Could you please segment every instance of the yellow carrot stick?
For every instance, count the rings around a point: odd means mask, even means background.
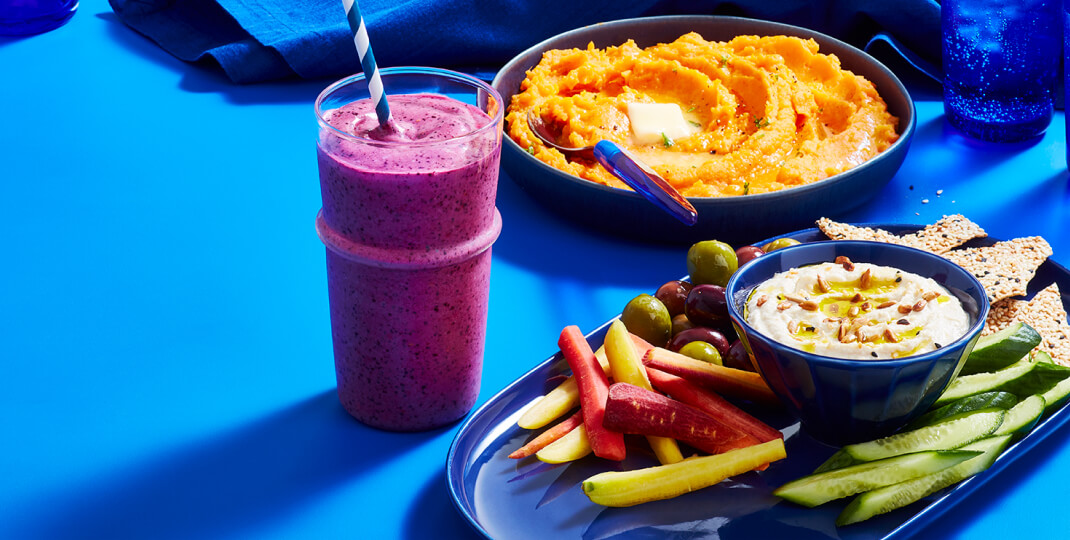
[[[624,324],[619,320],[615,320],[611,325],[606,335],[604,347],[609,365],[612,379],[617,382],[625,382],[649,390],[653,390],[637,348]],[[682,460],[683,456],[676,441],[672,438],[656,436],[647,436],[648,441],[660,463],[665,464],[675,463]]]

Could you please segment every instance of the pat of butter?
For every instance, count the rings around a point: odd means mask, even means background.
[[[658,144],[672,144],[667,142],[700,132],[702,128],[687,121],[678,105],[673,103],[637,103],[633,102],[627,104],[627,114],[630,120],[633,139],[637,145]]]

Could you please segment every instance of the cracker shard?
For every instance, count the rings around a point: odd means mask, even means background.
[[[833,221],[827,218],[822,218],[817,221],[818,228],[831,239],[842,240],[865,240],[897,244],[917,248],[937,254],[942,254],[972,239],[988,236],[986,232],[978,225],[962,215],[957,214],[944,217],[940,220],[914,233],[899,236],[882,229],[860,227]]]
[[[991,303],[995,303],[1008,297],[1026,295],[1028,283],[1038,268],[1052,253],[1051,247],[1043,238],[1035,236],[999,242],[990,246],[956,250],[942,254],[943,257],[960,266],[975,276],[982,285]]]
[[[1029,301],[1007,298],[992,305],[982,335],[994,333],[1015,322],[1022,322],[1031,326],[1043,337],[1038,348],[1049,353],[1056,362],[1062,365],[1070,366],[1070,326],[1058,286],[1054,283],[1038,293]]]

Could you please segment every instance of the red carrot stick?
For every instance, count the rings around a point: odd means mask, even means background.
[[[726,425],[696,408],[653,391],[625,383],[615,383],[610,387],[604,420],[605,428],[631,434],[650,435],[673,438],[712,454],[722,453],[732,449],[741,448],[759,444],[757,438]]]
[[[521,459],[533,455],[543,448],[567,434],[570,431],[583,423],[582,411],[577,410],[573,415],[550,428],[544,431],[526,444],[509,455],[508,457],[514,459]]]
[[[612,431],[603,427],[603,420],[609,388],[608,378],[600,366],[590,346],[577,326],[571,325],[562,330],[558,344],[575,377],[580,393],[580,402],[584,425],[593,453],[598,457],[618,461],[624,460],[626,453],[624,439],[622,433]]]
[[[754,436],[762,443],[778,438],[783,438],[782,433],[737,407],[712,391],[698,386],[682,378],[647,366],[648,377],[654,388],[675,399],[699,409],[729,426]]]

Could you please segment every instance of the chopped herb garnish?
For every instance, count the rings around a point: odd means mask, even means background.
[[[722,67],[726,66],[726,65],[728,61],[728,56],[726,55],[722,55],[720,64]]]
[[[693,105],[685,112],[689,113],[694,111],[696,107],[696,106]]]
[[[532,155],[535,155],[535,151],[533,146],[529,146],[527,149],[527,152]]]
[[[749,181],[745,181],[743,185],[743,193],[744,195],[748,195],[750,186]]]
[[[768,120],[761,117],[755,117],[754,121],[755,127],[759,128],[765,127],[771,124]]]
[[[702,125],[698,122],[690,120],[687,121],[692,125],[696,127],[701,127]]]
[[[674,141],[663,132],[661,133],[663,145],[666,147],[670,147],[674,145]]]

